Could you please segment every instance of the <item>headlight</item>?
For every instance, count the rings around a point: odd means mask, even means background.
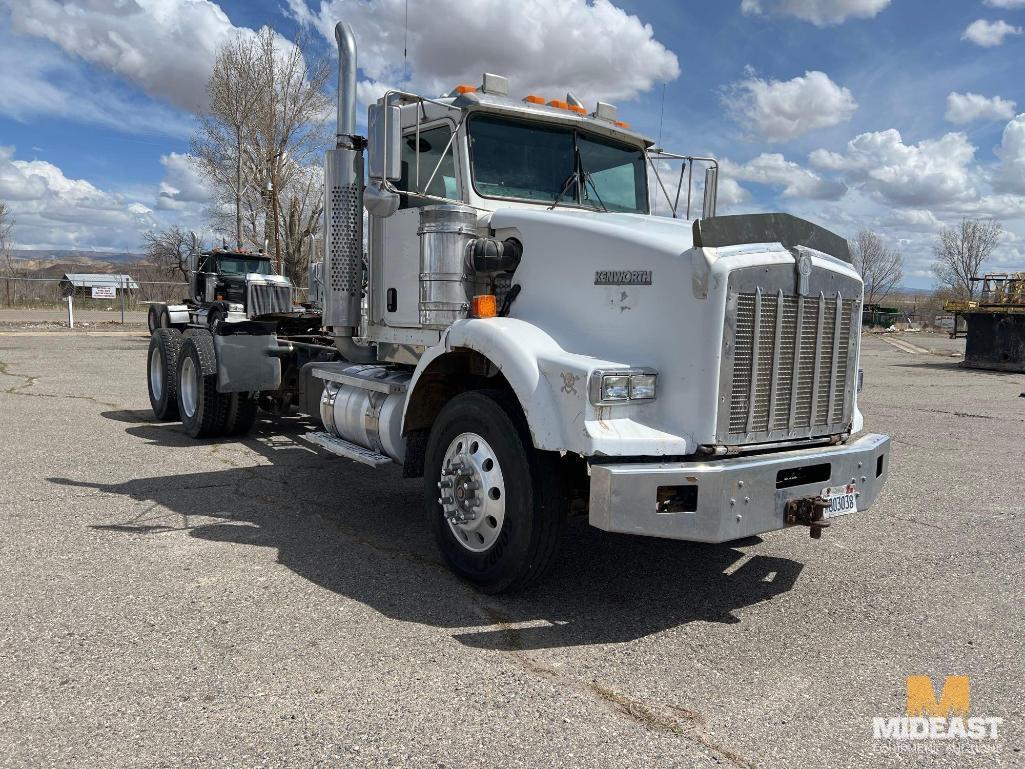
[[[657,373],[650,369],[627,369],[623,370],[605,371],[599,370],[592,373],[589,386],[590,400],[596,405],[604,405],[653,400],[656,396]]]

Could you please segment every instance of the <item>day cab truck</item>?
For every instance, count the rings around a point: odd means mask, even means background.
[[[275,272],[271,258],[263,253],[216,248],[211,250],[189,253],[188,258],[188,295],[181,304],[151,303],[148,312],[148,324],[151,335],[157,328],[177,328],[181,331],[190,325],[212,326],[220,322],[233,322],[266,316],[294,313],[294,287],[289,279]]]
[[[488,593],[519,589],[536,581],[553,562],[568,514],[577,514],[604,531],[718,543],[798,526],[816,536],[838,517],[868,510],[887,479],[890,442],[886,435],[865,434],[857,402],[862,285],[843,239],[814,224],[783,214],[716,216],[716,162],[666,152],[616,118],[615,108],[600,101],[592,112],[576,101],[510,97],[507,79],[487,73],[478,87],[460,86],[438,99],[392,90],[369,108],[367,138],[355,133],[356,47],[351,27],[338,23],[339,95],[336,148],[325,154],[323,304],[316,329],[297,334],[288,325],[264,319],[156,330],[149,359],[150,396],[158,419],[180,418],[189,434],[200,439],[247,432],[258,409],[299,411],[319,420],[307,439],[324,450],[374,468],[398,463],[408,477],[421,477],[428,524],[446,561],[456,573]],[[689,214],[694,163],[705,166],[702,216]],[[672,161],[680,162],[679,180],[662,180]],[[652,196],[671,215],[652,215]]]

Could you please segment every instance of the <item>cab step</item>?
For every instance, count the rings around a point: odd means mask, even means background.
[[[390,457],[329,434],[325,432],[312,432],[301,436],[306,440],[319,446],[332,453],[372,467],[379,467],[393,462]]]

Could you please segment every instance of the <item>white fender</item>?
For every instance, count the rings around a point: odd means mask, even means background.
[[[570,451],[585,455],[666,455],[691,453],[694,444],[685,437],[666,434],[643,423],[649,404],[595,407],[589,401],[588,384],[591,373],[597,369],[626,368],[630,363],[603,360],[566,351],[549,335],[530,322],[506,317],[456,321],[444,334],[440,344],[427,350],[418,363],[409,386],[403,417],[421,376],[433,361],[454,350],[462,348],[476,351],[493,363],[509,382],[524,412],[535,448],[553,451]]]

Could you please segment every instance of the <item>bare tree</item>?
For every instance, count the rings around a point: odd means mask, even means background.
[[[991,254],[998,243],[1002,233],[1001,225],[993,220],[975,220],[963,219],[959,226],[945,229],[940,233],[934,246],[935,259],[933,273],[940,284],[952,290],[956,297],[970,300],[974,298],[975,286],[971,278],[978,275],[982,265]]]
[[[144,234],[144,248],[147,261],[158,268],[167,279],[187,281],[189,276],[189,254],[203,250],[203,240],[194,232],[184,230],[176,225],[168,229],[157,232],[148,232]]]
[[[854,266],[861,276],[864,284],[865,304],[874,304],[884,301],[903,278],[903,257],[899,251],[887,248],[878,234],[870,230],[862,230],[850,244],[850,248]]]
[[[243,173],[245,142],[255,130],[256,112],[261,100],[260,82],[263,75],[258,50],[251,39],[239,34],[219,50],[207,87],[209,102],[209,110],[200,116],[200,132],[192,141],[193,155],[218,192],[218,204],[233,203],[235,219],[234,235],[237,248],[243,247],[243,196],[247,179]]]
[[[0,255],[7,278],[17,277],[17,272],[14,266],[12,254],[14,220],[7,202],[0,199]],[[6,304],[10,306],[12,302],[11,289],[11,280],[7,279],[5,283]]]
[[[319,230],[322,207],[322,191],[317,168],[321,151],[327,143],[330,100],[323,91],[331,70],[324,60],[311,65],[302,52],[303,37],[286,46],[271,28],[263,27],[256,36],[239,36],[222,50],[207,88],[212,102],[192,145],[199,167],[219,193],[211,213],[216,231],[233,233],[236,243],[281,254],[284,273],[297,281],[304,272],[303,240]]]

